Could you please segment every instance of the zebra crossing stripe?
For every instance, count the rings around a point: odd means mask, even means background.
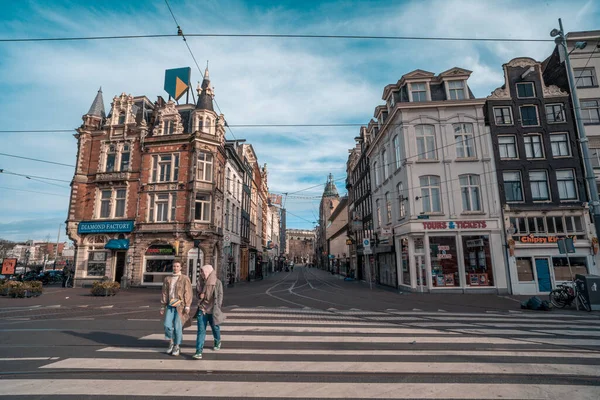
[[[388,399],[392,396],[397,399],[446,399],[469,400],[478,399],[482,400],[497,399],[499,394],[504,398],[527,399],[571,398],[581,400],[597,400],[600,396],[600,386],[535,384],[531,383],[520,384],[460,383],[371,383],[285,382],[212,381],[140,380],[66,379],[38,379],[33,385],[31,379],[11,379],[10,384],[0,385],[0,395],[23,396],[45,395],[64,396],[104,396],[183,397],[208,394],[212,397],[243,398],[271,398],[275,392],[278,398],[302,399],[311,398]]]
[[[312,328],[291,326],[293,327],[281,326],[236,326],[222,325],[223,330],[237,332],[254,332],[275,333],[279,332],[298,333],[343,333],[366,334],[373,334],[377,333],[386,334],[431,334],[433,333],[438,334],[457,335],[460,333],[448,332],[437,332],[433,330],[413,328],[395,327],[386,328],[364,327],[320,327]],[[197,331],[197,326],[192,325],[184,331],[191,332]],[[535,334],[539,336],[541,334]]]
[[[561,364],[496,363],[419,362],[340,362],[304,361],[288,361],[204,360],[200,363],[184,359],[174,359],[143,359],[143,369],[147,370],[235,372],[290,373],[304,372],[315,373],[331,373],[331,371],[352,371],[356,373],[383,374],[389,373],[456,374],[458,370],[463,374],[522,375],[596,377],[600,377],[600,369],[595,365]],[[46,369],[121,370],[140,370],[140,360],[134,359],[102,358],[69,358],[45,365],[39,368]]]

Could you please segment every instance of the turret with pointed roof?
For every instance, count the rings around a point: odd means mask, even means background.
[[[106,117],[103,99],[102,88],[100,87],[92,104],[87,114],[86,115],[99,117],[104,118]]]
[[[201,86],[197,87],[198,97],[198,101],[195,109],[201,109],[205,110],[214,111],[213,106],[213,100],[214,94],[212,89],[210,86],[210,82],[208,65],[205,70],[204,77]]]
[[[328,176],[328,180],[326,184],[324,192],[323,197],[340,197],[333,179],[333,175],[330,173]]]

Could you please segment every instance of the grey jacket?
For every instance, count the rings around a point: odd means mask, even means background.
[[[215,299],[213,309],[213,313],[212,311],[214,321],[216,325],[219,325],[226,320],[226,315],[222,311],[221,306],[222,308],[223,296],[223,286],[221,281],[217,280],[215,287]]]
[[[199,305],[197,313],[213,314],[214,324],[219,325],[227,319],[221,309],[223,300],[223,289],[222,282],[217,279],[214,285],[205,285],[202,291],[205,295],[204,299],[199,301]]]

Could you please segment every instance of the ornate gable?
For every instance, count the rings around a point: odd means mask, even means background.
[[[436,75],[435,74],[431,72],[419,69],[417,69],[404,75],[403,76],[402,78],[407,80],[410,79],[428,78],[432,78]]]
[[[455,67],[450,69],[439,74],[439,77],[443,78],[447,77],[466,76],[468,76],[467,77],[471,75],[472,71],[464,69],[457,67]]]
[[[115,96],[111,105],[111,115],[107,123],[109,125],[121,125],[126,124],[135,123],[135,116],[133,112],[133,96],[123,93],[119,96]]]
[[[182,123],[182,119],[173,100],[169,100],[164,108],[160,109],[158,112],[157,122],[152,132],[154,136],[161,135],[182,134],[184,129]]]

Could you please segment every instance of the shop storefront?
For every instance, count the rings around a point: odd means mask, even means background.
[[[441,221],[413,221],[395,228],[396,252],[397,256],[398,283],[401,289],[422,292],[426,291],[487,292],[502,293],[507,291],[506,272],[501,240],[501,232],[499,220],[463,220]]]
[[[175,248],[169,244],[155,244],[150,246],[149,246],[145,252],[144,260],[143,281],[142,279],[143,285],[154,286],[162,285],[165,277],[173,273],[173,265],[176,255]]]
[[[513,294],[534,295],[547,294],[559,284],[570,280],[577,274],[598,274],[598,269],[594,261],[594,256],[598,250],[594,246],[593,225],[591,225],[587,213],[583,210],[567,212],[529,213],[506,214],[508,261]],[[574,252],[569,254],[561,254],[558,245],[558,240],[567,237],[573,238],[574,246]]]

